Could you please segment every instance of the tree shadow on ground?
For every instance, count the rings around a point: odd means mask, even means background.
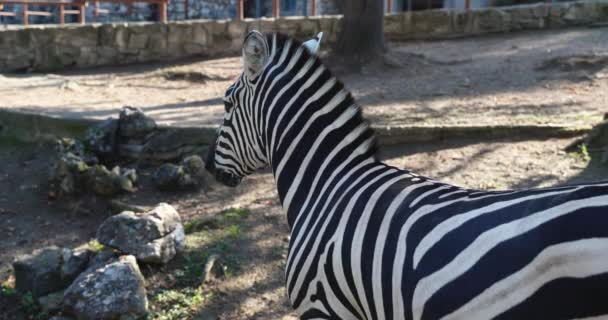
[[[354,94],[359,104],[363,106],[367,116],[375,123],[407,122],[412,123],[428,121],[451,122],[473,118],[485,123],[495,118],[515,123],[528,120],[544,123],[543,118],[564,118],[564,123],[573,122],[582,116],[601,116],[601,96],[593,101],[594,91],[601,92],[605,86],[604,78],[608,70],[608,46],[597,46],[597,39],[604,39],[608,44],[608,33],[597,30],[575,30],[552,31],[506,35],[494,35],[456,40],[429,42],[411,42],[393,47],[394,54],[403,61],[403,68],[388,67],[370,70],[361,74],[348,74],[340,77]]]

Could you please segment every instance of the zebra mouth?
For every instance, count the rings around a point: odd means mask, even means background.
[[[240,183],[242,178],[236,175],[226,171],[215,170],[215,177],[217,181],[229,187],[235,187]]]
[[[241,181],[242,177],[236,175],[227,171],[222,170],[218,170],[215,165],[214,156],[215,158],[215,151],[216,145],[214,144],[208,152],[207,159],[205,167],[211,174],[214,174],[217,181],[227,186],[232,187],[236,187]]]

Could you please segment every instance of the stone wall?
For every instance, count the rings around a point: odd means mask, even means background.
[[[13,72],[41,70],[54,70],[76,67],[88,67],[160,61],[170,61],[191,57],[209,57],[229,55],[239,53],[242,39],[248,31],[255,29],[267,32],[274,31],[285,32],[300,38],[306,38],[320,31],[325,32],[324,42],[326,47],[334,43],[341,28],[341,16],[319,16],[315,17],[291,17],[275,19],[247,19],[243,21],[202,21],[172,22],[167,24],[149,23],[96,24],[81,26],[45,26],[11,27],[0,29],[0,72]],[[608,0],[596,0],[547,5],[543,4],[464,11],[433,10],[389,15],[385,17],[385,32],[388,39],[397,40],[447,38],[491,33],[566,27],[608,22]]]

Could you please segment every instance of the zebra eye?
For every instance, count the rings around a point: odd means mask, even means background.
[[[225,108],[225,112],[227,113],[231,110],[233,106],[231,102],[227,101],[224,101]]]

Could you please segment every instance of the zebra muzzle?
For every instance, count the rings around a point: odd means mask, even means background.
[[[225,171],[216,170],[215,173],[215,177],[217,181],[229,187],[236,187],[241,181],[241,177],[240,177],[229,172]]]

